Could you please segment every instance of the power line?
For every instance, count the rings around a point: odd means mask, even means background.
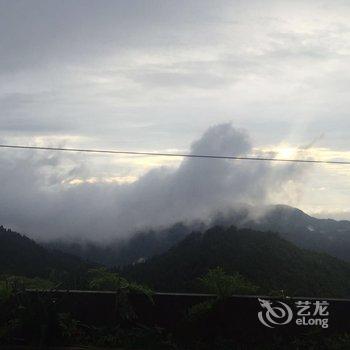
[[[165,153],[163,153],[128,151],[108,150],[92,149],[67,148],[53,147],[26,146],[18,145],[4,145],[0,144],[0,148],[22,149],[33,150],[58,151],[74,152],[93,153],[115,154],[134,155],[156,156],[173,157],[199,158],[216,159],[240,160],[251,161],[260,161],[283,162],[308,163],[328,164],[343,165],[350,165],[350,161],[315,160],[293,159],[270,158],[266,157],[246,157],[236,156],[216,155],[194,154]]]

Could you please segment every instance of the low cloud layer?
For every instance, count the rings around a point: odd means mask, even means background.
[[[3,150],[0,155],[1,172],[0,177],[0,195],[1,201],[0,222],[38,239],[48,240],[61,237],[69,237],[101,241],[105,241],[111,238],[128,236],[138,229],[168,225],[180,221],[207,220],[213,212],[244,204],[257,205],[268,204],[281,193],[290,194],[291,183],[296,183],[302,172],[300,168],[294,164],[274,165],[263,162],[198,159],[184,159],[178,167],[159,167],[151,170],[131,184],[101,183],[83,183],[69,186],[68,180],[86,174],[87,170],[84,165],[79,165],[74,155],[70,155]],[[246,132],[235,129],[229,123],[210,127],[191,147],[191,152],[195,154],[247,155],[252,153],[252,145]]]

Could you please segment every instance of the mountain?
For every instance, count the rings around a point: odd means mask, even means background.
[[[274,233],[257,231],[250,229],[238,229],[232,226],[228,228],[220,227],[214,227],[202,233],[198,232],[188,235],[185,239],[165,253],[154,257],[142,264],[126,267],[123,272],[127,277],[141,283],[147,284],[157,290],[177,292],[189,292],[199,291],[197,279],[202,276],[210,269],[220,266],[228,273],[238,272],[249,281],[260,287],[258,292],[269,294],[274,291],[285,290],[288,294],[297,296],[342,297],[350,297],[350,264],[339,260],[326,254],[308,251],[297,247]]]
[[[137,233],[130,238],[126,239],[117,239],[108,243],[108,245],[104,243],[97,243],[89,241],[85,241],[81,242],[77,241],[57,240],[45,243],[46,247],[55,249],[87,259],[107,266],[126,265],[146,260],[151,257],[166,251],[184,238],[195,229],[203,228],[203,224],[198,224],[186,225],[182,223],[177,223],[165,229],[159,230],[151,230]]]
[[[62,280],[79,274],[83,271],[86,271],[91,265],[72,255],[51,249],[46,249],[24,235],[23,235],[0,226],[0,275],[18,275],[28,277],[38,277],[50,279],[54,279],[57,277]]]
[[[228,273],[239,273],[250,282],[259,287],[258,293],[269,294],[282,289],[290,295],[302,296],[302,295],[323,297],[350,297],[350,264],[323,253],[314,252],[300,248],[275,233],[265,232],[247,228],[241,229],[233,227],[218,226],[189,233],[190,227],[179,224],[163,232],[164,236],[152,231],[134,237],[135,241],[129,241],[131,251],[125,250],[126,258],[135,258],[147,251],[156,255],[137,264],[131,264],[121,269],[126,278],[149,285],[157,290],[165,291],[190,292],[201,291],[196,278],[203,276],[210,269],[220,266]],[[42,246],[25,236],[0,226],[0,275],[17,275],[42,278],[59,281],[71,287],[82,285],[87,271],[92,265],[75,256]],[[281,213],[274,213],[264,222],[255,223],[266,227],[275,220],[281,230],[294,220],[296,227],[303,228],[299,215],[305,218],[304,224],[309,224],[309,217],[297,211],[287,211],[292,214],[282,225],[278,220]],[[290,210],[288,207],[280,210]],[[166,245],[168,250],[164,252]]]
[[[277,232],[284,238],[302,248],[310,249],[314,251],[325,252],[333,256],[350,262],[350,221],[343,220],[339,221],[328,219],[319,219],[308,215],[299,209],[284,205],[278,205],[265,208],[263,213],[252,220],[251,214],[255,210],[251,208],[243,209],[239,211],[233,211],[225,215],[219,213],[213,221],[213,224],[226,226],[235,225],[242,228],[251,228],[256,230]]]
[[[315,251],[324,252],[341,259],[350,262],[350,221],[338,221],[330,219],[319,219],[308,215],[299,209],[283,205],[277,205],[264,208],[245,207],[224,213],[218,213],[205,224],[196,222],[191,224],[178,223],[162,230],[150,230],[136,233],[129,239],[117,239],[107,244],[99,244],[92,242],[70,242],[63,240],[59,240],[46,243],[47,247],[52,248],[109,266],[126,265],[146,260],[155,255],[163,253],[176,244],[193,231],[198,230],[202,231],[217,225],[227,227],[232,225],[242,228],[248,228],[266,232],[270,231],[279,233],[282,237],[300,247]]]

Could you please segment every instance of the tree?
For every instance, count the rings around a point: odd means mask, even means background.
[[[198,279],[202,285],[207,292],[215,294],[220,298],[226,298],[231,296],[235,294],[255,294],[259,288],[241,276],[238,272],[228,275],[221,267],[217,267],[217,268],[209,270],[205,276]]]

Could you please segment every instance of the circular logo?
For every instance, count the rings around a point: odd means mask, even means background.
[[[266,300],[258,298],[260,304],[263,309],[263,311],[258,312],[258,317],[260,322],[265,326],[269,328],[273,328],[277,325],[285,325],[289,323],[292,319],[293,315],[292,309],[285,303],[279,301],[273,302],[269,300]]]

